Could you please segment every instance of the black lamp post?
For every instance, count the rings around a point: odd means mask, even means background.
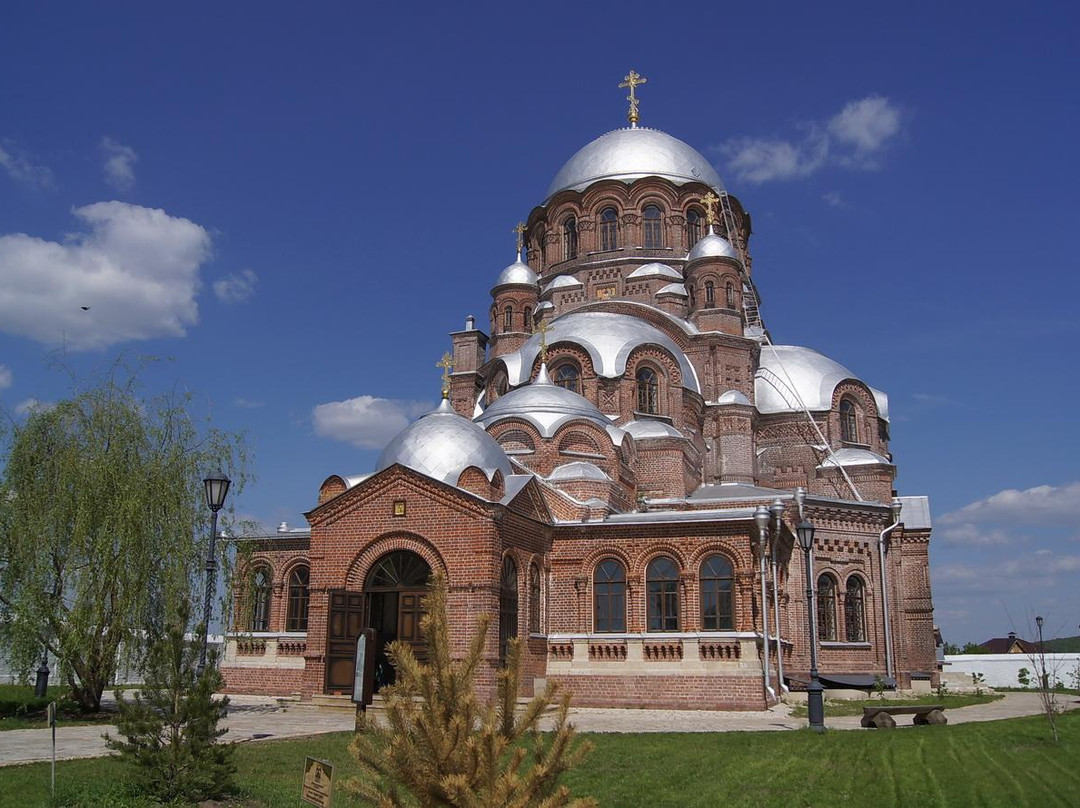
[[[1045,654],[1043,638],[1043,628],[1044,620],[1042,616],[1037,616],[1035,618],[1038,631],[1039,641],[1040,664],[1041,668],[1040,675],[1042,687],[1044,691],[1048,689],[1048,676],[1046,670]]]
[[[206,574],[204,597],[202,645],[196,674],[201,677],[205,669],[209,627],[216,576],[217,513],[223,506],[231,481],[226,475],[219,471],[208,475],[204,479],[205,496],[207,505],[212,515],[209,547],[205,566]]]
[[[823,687],[818,676],[816,643],[817,639],[816,620],[816,612],[813,601],[814,597],[811,554],[814,540],[815,528],[813,524],[804,518],[795,529],[799,543],[805,555],[806,589],[810,646],[810,682],[807,689],[809,728],[816,732],[824,732]]]
[[[46,697],[50,671],[48,664],[48,646],[44,645],[41,663],[36,673],[35,694],[35,698],[42,698]]]

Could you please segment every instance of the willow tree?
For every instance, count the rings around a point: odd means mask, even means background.
[[[6,437],[0,486],[0,643],[16,670],[30,670],[48,648],[83,709],[98,711],[102,693],[115,677],[118,665],[138,664],[148,627],[161,627],[169,608],[199,591],[207,544],[209,519],[201,480],[207,470],[225,469],[239,490],[245,481],[246,451],[243,438],[198,424],[191,414],[191,397],[142,398],[134,374],[118,364],[97,383],[49,409],[35,409],[23,424],[14,424]]]

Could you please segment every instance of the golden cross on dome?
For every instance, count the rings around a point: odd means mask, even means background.
[[[541,320],[540,323],[535,330],[540,333],[541,337],[540,342],[540,359],[542,364],[546,363],[547,357],[547,343],[546,339],[548,328],[545,320]]]
[[[524,245],[523,235],[527,228],[524,222],[519,221],[519,222],[512,230],[517,234],[516,247],[517,251],[520,253]]]
[[[449,397],[450,389],[450,372],[454,366],[452,354],[446,352],[443,356],[440,362],[436,363],[436,367],[443,368],[442,381],[442,396],[444,399]]]
[[[639,114],[638,110],[639,100],[636,96],[635,91],[636,87],[647,82],[647,78],[642,76],[631,69],[626,77],[624,77],[623,83],[618,84],[619,88],[629,88],[629,95],[627,98],[629,105],[628,119],[632,127],[636,127],[639,118]]]
[[[720,201],[718,197],[710,191],[700,200],[706,209],[706,223],[711,226],[717,224],[716,211],[716,204]]]

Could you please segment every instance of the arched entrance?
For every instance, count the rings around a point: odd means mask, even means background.
[[[418,657],[423,658],[425,649],[419,623],[423,613],[423,601],[428,589],[432,569],[422,557],[412,551],[398,550],[383,555],[372,567],[365,580],[362,593],[344,590],[332,591],[328,641],[327,692],[352,692],[356,640],[363,626],[377,629],[375,690],[394,681],[394,672],[384,650],[389,643],[399,640],[411,643]]]

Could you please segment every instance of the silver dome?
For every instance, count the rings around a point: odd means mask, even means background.
[[[654,277],[658,277],[669,278],[682,281],[683,277],[682,273],[665,264],[653,262],[641,266],[630,273],[626,277],[627,280]]]
[[[717,257],[739,260],[736,251],[729,241],[716,234],[710,225],[709,232],[694,245],[687,257],[688,262],[707,257]]]
[[[861,380],[847,368],[814,350],[799,346],[778,345],[773,348],[764,345],[761,351],[759,368],[755,374],[755,400],[758,411],[764,414],[802,411],[802,404],[811,411],[826,411],[832,409],[832,396],[837,385],[845,379]],[[888,421],[888,396],[881,391],[871,388],[880,417]]]
[[[644,419],[642,420],[633,420],[622,425],[622,429],[630,434],[636,439],[660,438],[669,437],[684,438],[682,434],[678,429],[671,425],[659,420]]]
[[[626,371],[626,363],[631,352],[642,345],[657,345],[668,351],[679,364],[683,386],[695,392],[701,392],[696,372],[680,347],[666,334],[642,319],[630,315],[596,311],[575,311],[552,320],[547,330],[547,345],[552,346],[559,342],[568,342],[579,345],[589,354],[596,374],[608,378],[620,378]],[[540,334],[534,334],[515,352],[498,357],[506,367],[510,384],[516,386],[526,381],[540,349]]]
[[[582,461],[575,461],[555,467],[548,477],[548,481],[559,480],[572,480],[584,479],[606,481],[611,479],[605,472],[593,463]]]
[[[567,161],[555,177],[548,190],[547,199],[564,190],[580,190],[597,181],[611,179],[629,182],[647,176],[660,176],[676,183],[701,182],[719,191],[723,188],[720,178],[707,159],[687,144],[661,131],[640,127],[615,130],[599,137],[582,148]]]
[[[741,392],[733,389],[727,391],[718,397],[716,403],[720,405],[725,405],[734,404],[746,406],[751,406],[749,399]]]
[[[475,420],[485,428],[499,421],[509,418],[518,418],[530,422],[544,438],[550,438],[564,424],[573,420],[587,420],[605,429],[617,444],[621,441],[621,431],[612,426],[611,422],[595,405],[579,394],[551,383],[547,376],[546,367],[542,366],[540,374],[535,382],[508,392],[489,405]]]
[[[869,450],[854,448],[843,448],[833,452],[818,468],[846,467],[864,465],[892,465],[891,461],[885,457]]]
[[[579,288],[583,286],[583,283],[572,275],[562,275],[557,277],[543,287],[541,294],[545,296],[550,292],[559,289]]]
[[[664,294],[674,294],[684,297],[688,297],[687,289],[683,283],[679,282],[680,283],[670,283],[658,290],[657,295]]]
[[[537,274],[523,261],[519,255],[517,260],[505,268],[498,277],[495,284],[496,287],[506,284],[513,284],[536,285],[538,278]]]
[[[499,470],[504,478],[512,473],[510,462],[498,443],[475,423],[457,414],[445,398],[438,408],[409,425],[395,436],[383,451],[376,464],[376,473],[397,463],[427,476],[455,486],[461,474],[466,468],[475,467],[481,470],[490,481]]]

